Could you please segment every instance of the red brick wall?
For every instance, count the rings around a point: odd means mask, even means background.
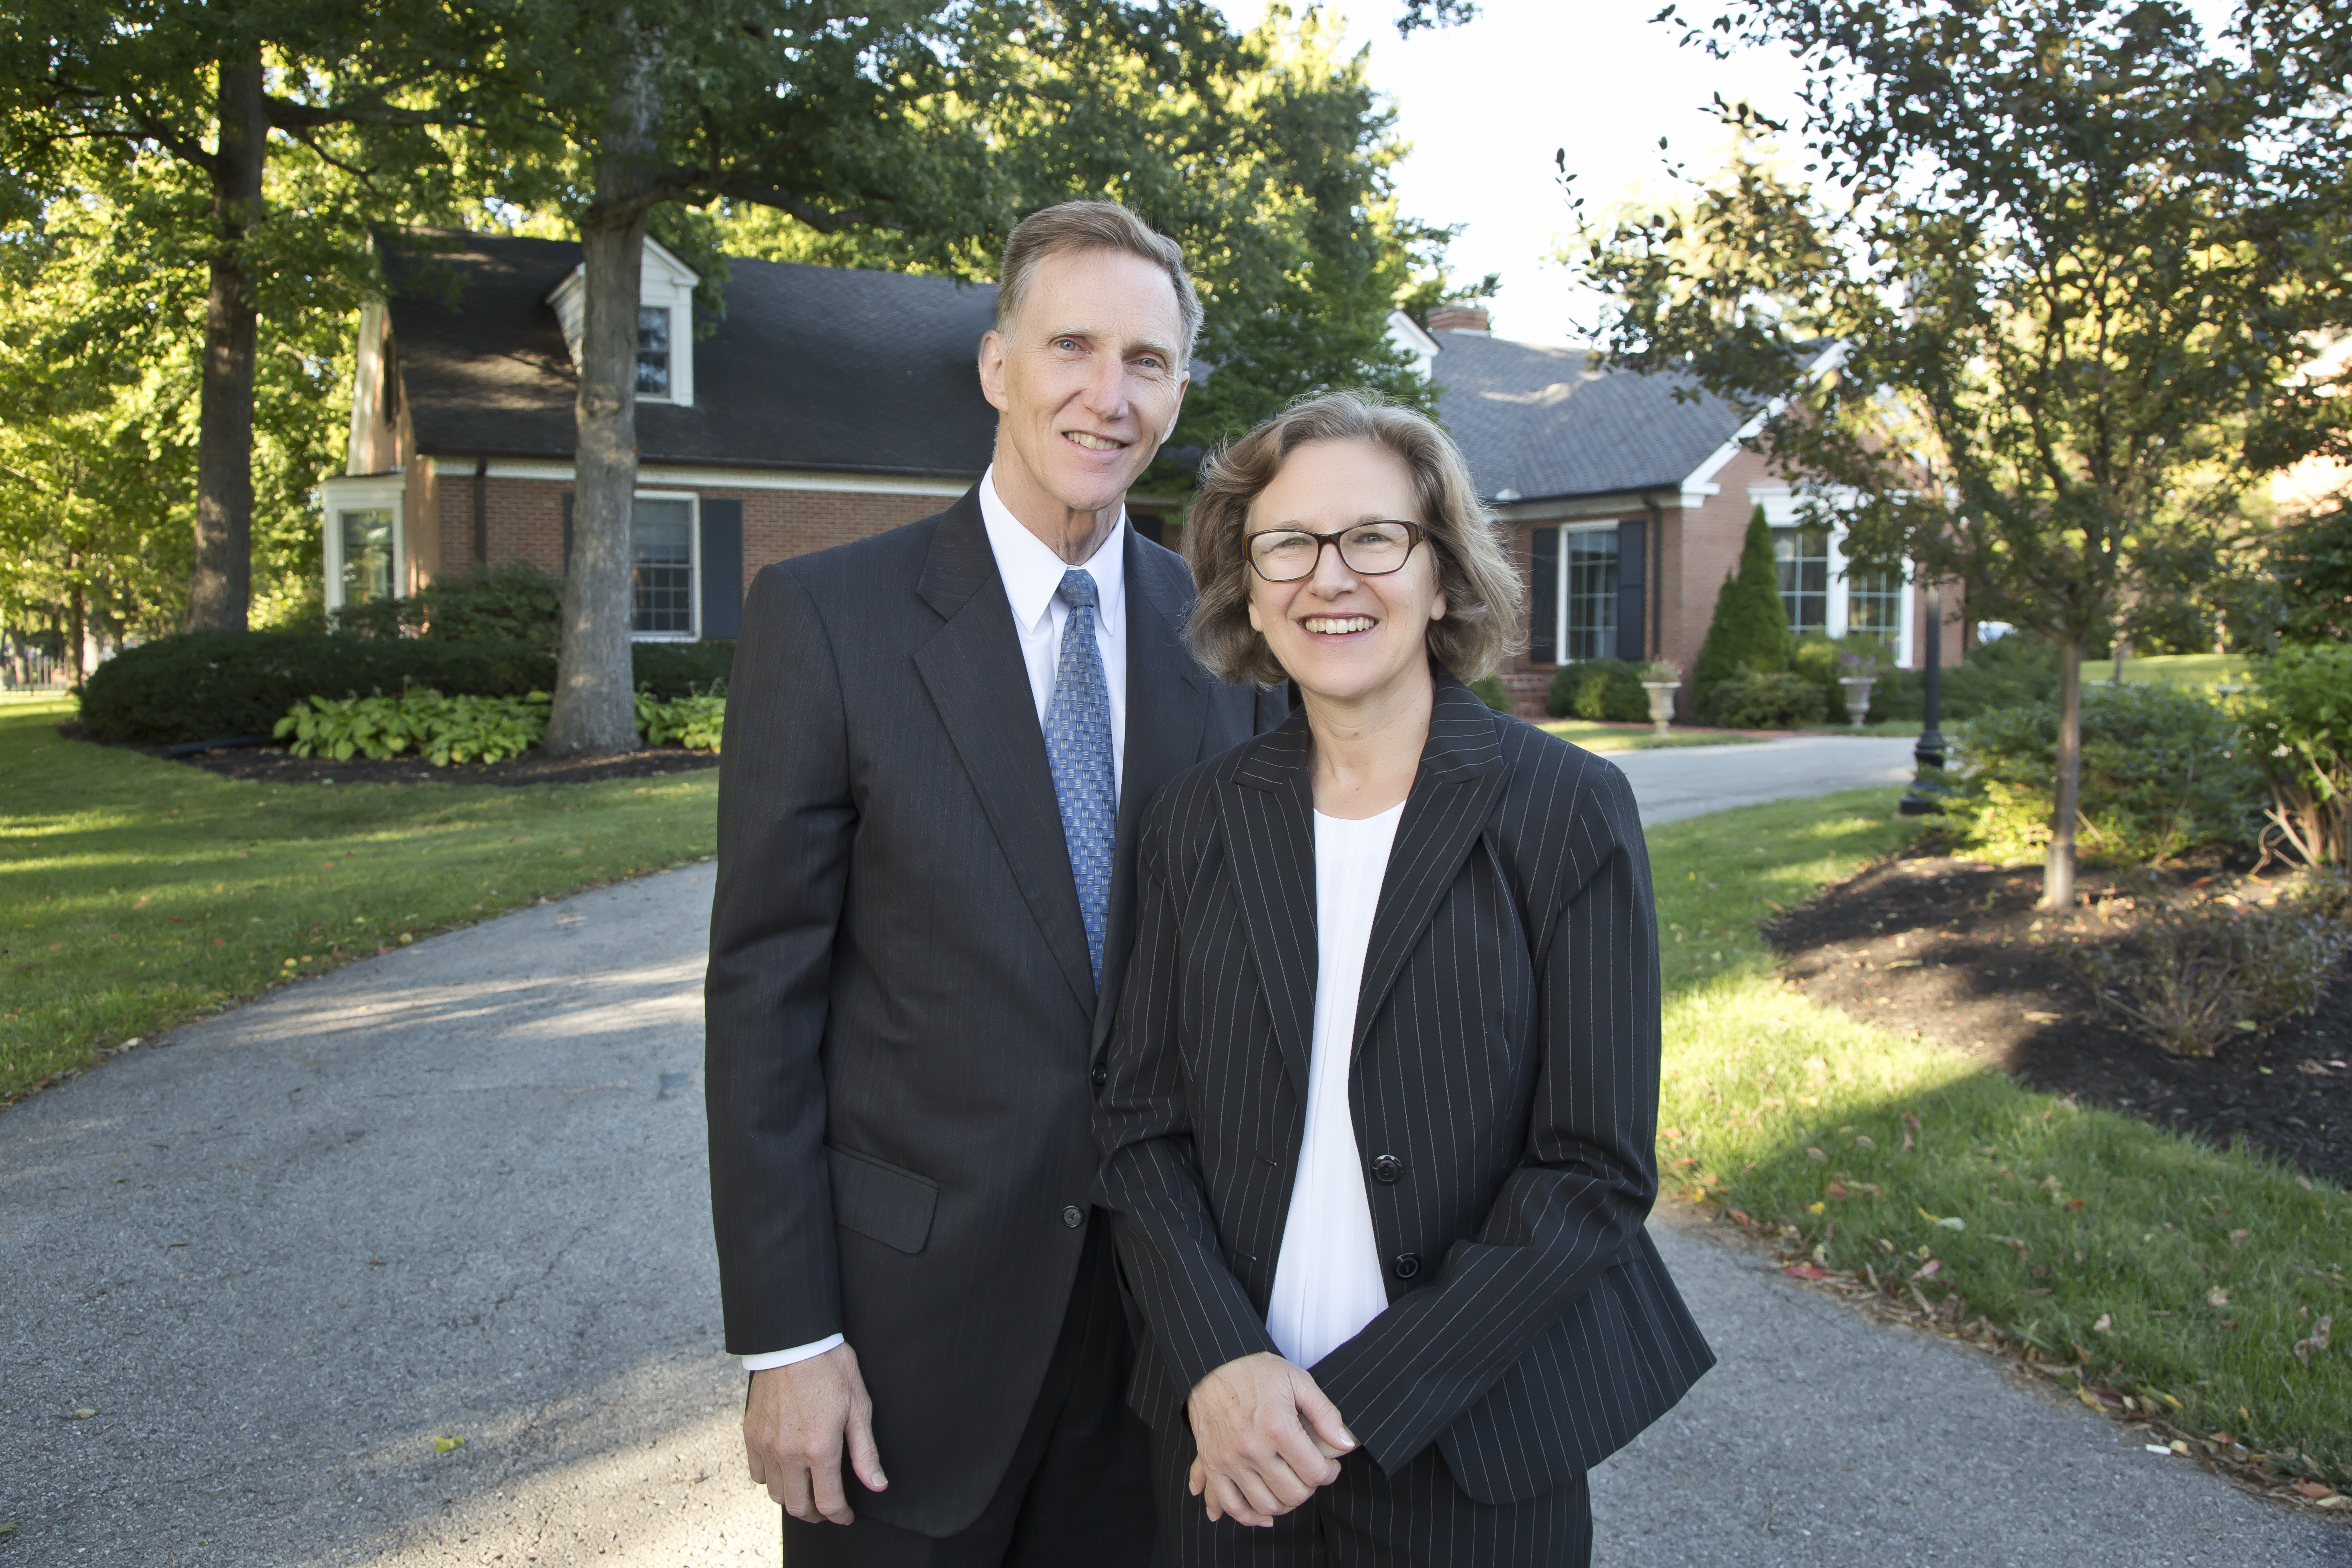
[[[744,507],[745,589],[760,568],[778,561],[862,539],[940,512],[953,503],[950,497],[798,490],[740,490],[709,489],[699,492],[709,497],[740,498]]]

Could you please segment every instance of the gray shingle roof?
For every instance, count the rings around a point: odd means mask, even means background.
[[[1442,331],[1432,334],[1442,349],[1433,366],[1444,420],[1464,451],[1480,495],[1490,501],[1507,490],[1524,501],[1675,487],[1734,434],[1742,421],[1731,405],[1707,394],[1692,402],[1676,400],[1680,378],[1594,371],[1588,350],[1522,343],[1471,332]]]
[[[639,449],[646,461],[977,477],[991,453],[996,417],[978,389],[976,348],[992,316],[996,289],[942,279],[733,258],[719,331],[695,343],[695,405],[639,405]],[[571,458],[575,444],[573,369],[549,295],[580,259],[576,242],[444,234],[453,249],[426,254],[387,247],[385,267],[394,285],[388,306],[419,447],[424,453]]]

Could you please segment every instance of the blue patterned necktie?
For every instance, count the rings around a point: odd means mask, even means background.
[[[1062,635],[1056,679],[1045,722],[1045,739],[1097,985],[1100,983],[1117,820],[1117,784],[1107,685],[1097,635],[1097,586],[1088,572],[1073,568],[1063,576],[1056,596],[1069,607]]]

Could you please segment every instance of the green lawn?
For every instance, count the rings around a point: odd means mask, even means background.
[[[1649,836],[1659,894],[1667,993],[1661,1155],[1684,1194],[1785,1227],[1819,1265],[1909,1290],[1963,1322],[1979,1317],[2043,1362],[2077,1365],[2085,1382],[2161,1405],[2187,1430],[2224,1431],[2274,1456],[2300,1451],[2315,1468],[2352,1465],[2352,1196],[2236,1151],[2220,1152],[2124,1118],[2025,1089],[1955,1055],[1811,1003],[1779,981],[1756,922],[1917,830],[1892,816],[1892,792],[1867,792],[1730,811],[1662,826]],[[2343,1323],[2329,1349],[2312,1348],[2315,1325],[2331,1316]]]
[[[1726,731],[1672,731],[1661,738],[1648,729],[1570,719],[1542,721],[1538,727],[1588,751],[1601,752],[1694,746],[1753,743],[1757,737]]]
[[[2241,683],[2246,679],[2247,660],[2241,655],[2196,654],[2126,658],[2124,666],[2124,683],[2152,683],[2200,687],[2218,682]],[[2113,678],[2113,660],[2084,660],[2081,676],[2086,684],[2109,682]]]
[[[514,789],[484,786],[265,784],[235,781],[134,752],[64,741],[54,731],[70,703],[16,700],[0,710],[0,1081],[1,1102],[54,1073],[85,1066],[131,1037],[151,1037],[195,1016],[411,938],[620,878],[707,857],[714,850],[714,771],[650,780]]]

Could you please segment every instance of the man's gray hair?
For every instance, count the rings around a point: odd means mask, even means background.
[[[995,329],[1002,334],[1017,316],[1036,266],[1047,257],[1063,252],[1105,249],[1131,253],[1161,268],[1170,279],[1177,298],[1181,338],[1176,372],[1181,376],[1190,363],[1202,319],[1202,308],[1177,243],[1151,228],[1122,204],[1102,200],[1074,200],[1033,212],[1014,227],[1003,253],[994,319]]]

